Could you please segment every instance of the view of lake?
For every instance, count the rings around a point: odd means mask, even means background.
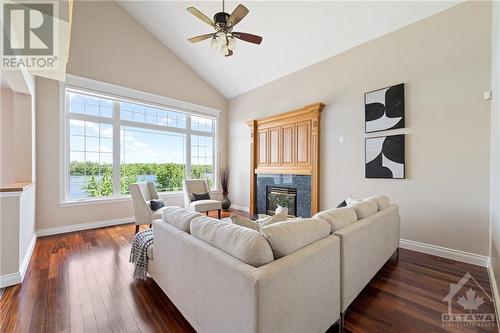
[[[71,200],[84,199],[89,197],[88,193],[82,188],[82,187],[91,176],[69,176],[69,189],[68,198]],[[156,183],[156,175],[142,175],[137,177],[137,181],[152,181]],[[96,180],[100,180],[100,176],[96,176]]]

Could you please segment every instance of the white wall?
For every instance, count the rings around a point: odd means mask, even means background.
[[[226,123],[226,100],[214,89],[153,36],[114,1],[75,1],[74,6],[72,32],[68,68],[68,73],[137,90],[222,110],[220,125],[222,142],[225,143]],[[53,80],[36,78],[37,102],[37,204],[36,225],[37,229],[53,228],[98,221],[119,219],[133,216],[132,204],[130,200],[103,204],[63,207],[59,206],[59,176],[62,171],[59,166],[59,83]],[[225,146],[221,146],[219,152],[221,165],[225,165]],[[167,199],[167,204],[182,204],[182,197]]]
[[[249,131],[244,121],[294,109],[315,102],[324,102],[326,107],[323,113],[321,139],[321,168],[320,209],[334,207],[350,194],[360,198],[376,194],[386,194],[400,206],[402,221],[401,237],[412,240],[483,255],[488,255],[490,111],[490,102],[483,100],[483,92],[490,89],[490,49],[491,5],[486,2],[466,2],[395,32],[345,52],[235,98],[229,101],[228,123],[229,139],[228,155],[231,174],[230,199],[238,206],[249,206]],[[406,129],[390,133],[406,133],[406,162],[407,180],[364,179],[364,92],[402,82],[406,83]],[[345,136],[346,144],[338,144],[338,136]]]
[[[500,58],[500,3],[496,1],[492,3],[492,36],[491,43],[492,47],[491,54],[492,63],[491,66],[491,75],[493,99],[491,105],[491,161],[490,200],[490,214],[491,228],[490,253],[492,266],[496,280],[497,290],[500,288]]]

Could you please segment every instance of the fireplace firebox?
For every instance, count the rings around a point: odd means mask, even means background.
[[[268,215],[274,215],[276,209],[278,205],[288,208],[288,215],[295,218],[297,209],[297,189],[293,188],[280,187],[270,186],[266,186],[266,211]]]

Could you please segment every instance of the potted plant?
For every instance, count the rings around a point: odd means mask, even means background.
[[[225,211],[229,211],[230,205],[231,207],[231,202],[229,198],[228,197],[228,188],[229,174],[229,170],[226,166],[225,168],[221,168],[219,171],[220,182],[223,196],[222,205],[222,209]]]

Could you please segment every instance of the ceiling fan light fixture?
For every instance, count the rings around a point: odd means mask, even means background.
[[[210,39],[210,48],[217,49],[225,56],[232,56],[236,47],[236,38],[249,43],[258,44],[262,43],[262,37],[248,33],[238,32],[233,32],[234,26],[240,22],[249,12],[247,8],[240,4],[233,10],[231,14],[225,13],[224,0],[222,2],[222,11],[215,14],[213,20],[208,17],[195,8],[193,7],[188,7],[187,11],[202,21],[214,28],[214,32],[189,38],[188,41],[194,43]]]
[[[234,51],[236,48],[236,39],[233,37],[232,36],[229,40],[228,46],[230,50]]]
[[[218,47],[218,41],[216,37],[214,36],[212,39],[211,37],[210,46],[212,49],[217,49]]]
[[[221,53],[224,55],[228,55],[229,53],[229,47],[225,44],[224,43],[221,47]]]

